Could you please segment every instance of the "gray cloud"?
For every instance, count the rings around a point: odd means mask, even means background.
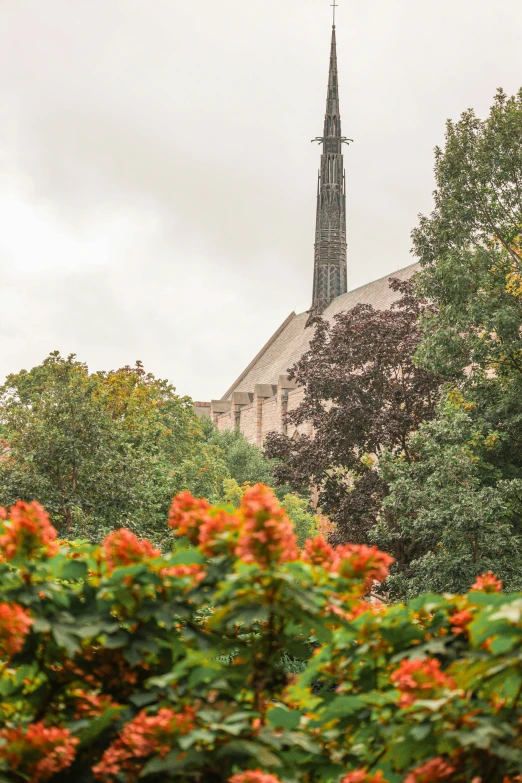
[[[170,379],[180,391],[205,400],[221,394],[291,309],[306,310],[311,295],[316,175],[320,152],[308,141],[322,129],[329,46],[329,4],[320,0],[269,0],[256,4],[227,0],[186,4],[175,0],[4,0],[0,14],[0,117],[3,129],[0,154],[0,194],[10,193],[74,246],[97,241],[104,250],[102,258],[81,255],[80,262],[53,257],[43,238],[19,251],[1,241],[10,215],[0,213],[0,281],[3,305],[0,332],[0,375],[40,361],[49,350],[74,351],[94,369],[119,366],[140,357],[154,373]],[[344,133],[356,139],[345,155],[348,186],[349,279],[350,288],[409,264],[410,233],[419,211],[430,210],[434,145],[443,141],[444,122],[470,106],[485,114],[498,85],[513,93],[520,85],[519,25],[522,15],[519,0],[439,0],[438,4],[406,0],[349,3],[341,1],[338,17],[338,50]],[[502,36],[494,34],[501,20]]]

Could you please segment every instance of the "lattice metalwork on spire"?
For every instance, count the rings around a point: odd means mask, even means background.
[[[332,30],[332,36],[326,110],[323,136],[314,139],[323,145],[318,183],[313,295],[312,310],[320,314],[333,299],[347,291],[346,197],[345,192],[345,176],[342,149],[342,144],[352,141],[342,136],[339,103],[339,93],[336,42],[336,29],[334,24]]]

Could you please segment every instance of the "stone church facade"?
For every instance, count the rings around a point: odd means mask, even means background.
[[[237,429],[252,443],[262,446],[266,434],[274,431],[292,436],[297,429],[286,422],[286,414],[298,407],[303,398],[304,391],[288,378],[288,371],[308,349],[313,332],[307,324],[311,313],[321,313],[329,322],[339,313],[347,311],[361,303],[369,304],[378,309],[388,309],[398,295],[389,288],[389,275],[347,293],[346,193],[346,182],[341,145],[350,141],[342,136],[339,97],[335,24],[332,33],[324,134],[316,139],[322,146],[322,150],[317,193],[317,207],[312,304],[310,310],[300,314],[292,312],[222,397],[209,403],[195,402],[195,409],[199,416],[210,416],[220,430]],[[418,264],[412,264],[392,274],[402,280],[409,279],[418,268]],[[305,434],[312,434],[311,425],[305,424],[298,429]]]

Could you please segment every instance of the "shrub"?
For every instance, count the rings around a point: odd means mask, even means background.
[[[175,537],[172,551],[164,555],[126,529],[113,532],[100,546],[56,541],[48,516],[38,504],[17,503],[0,523],[0,783],[28,781],[123,782],[178,780],[199,783],[425,783],[433,781],[514,782],[521,767],[522,595],[502,595],[500,583],[491,573],[480,578],[468,595],[450,596],[427,595],[390,607],[373,606],[364,599],[374,580],[385,580],[391,558],[374,547],[346,544],[333,549],[322,537],[308,540],[300,552],[290,520],[268,488],[258,484],[247,491],[233,514],[183,492],[173,500],[168,523]],[[289,674],[288,659],[303,662]]]

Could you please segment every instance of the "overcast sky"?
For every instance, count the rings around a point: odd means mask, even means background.
[[[0,376],[37,364],[52,350],[75,353],[93,369],[113,369],[141,358],[148,370],[173,382],[179,392],[203,400],[219,398],[287,315],[308,309],[311,301],[316,182],[320,149],[309,140],[322,132],[326,93],[332,0],[0,0],[0,277],[2,310],[0,325]],[[522,86],[522,2],[509,0],[338,0],[338,55],[343,133],[356,141],[346,150],[349,288],[353,288],[411,263],[409,235],[419,212],[430,211],[433,186],[433,147],[443,142],[445,120],[472,106],[484,116],[499,85],[511,94]]]

